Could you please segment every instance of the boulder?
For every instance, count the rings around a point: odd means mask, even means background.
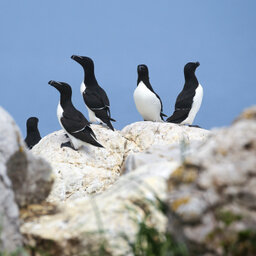
[[[105,147],[99,148],[89,145],[76,151],[68,147],[61,148],[60,145],[69,140],[65,135],[63,130],[52,133],[42,139],[38,144],[33,147],[32,151],[34,155],[43,157],[52,165],[55,176],[55,182],[54,187],[48,199],[49,202],[63,202],[67,200],[72,200],[76,198],[82,198],[90,194],[103,192],[111,186],[125,170],[127,173],[130,169],[127,164],[124,165],[125,160],[128,155],[137,152],[144,151],[150,147],[156,145],[165,145],[171,147],[185,139],[187,144],[197,141],[204,141],[207,137],[210,131],[167,123],[141,122],[137,122],[126,127],[121,131],[113,131],[104,126],[98,125],[91,125],[99,142]]]
[[[113,131],[101,125],[91,125],[99,141],[105,148],[100,148],[90,145],[84,147],[76,151],[67,147],[60,148],[61,144],[69,140],[65,135],[64,131],[62,130],[55,132],[41,139],[39,143],[33,147],[32,151],[34,155],[42,157],[50,163],[53,168],[55,176],[55,183],[52,191],[48,199],[51,202],[61,202],[67,200],[72,200],[76,198],[82,198],[89,194],[102,192],[114,183],[118,178],[120,174],[120,170],[124,160],[125,144],[125,140],[121,135],[119,131]]]
[[[173,172],[168,181],[169,195],[168,203],[171,210],[169,214],[169,229],[175,238],[179,241],[185,243],[188,247],[192,255],[255,255],[256,221],[256,122],[255,118],[248,118],[248,115],[242,114],[232,126],[214,130],[208,140],[199,147],[187,157],[182,165],[178,169]],[[255,116],[251,108],[249,117]]]
[[[19,211],[18,207],[24,207],[33,203],[41,203],[48,195],[51,189],[53,180],[51,176],[51,169],[50,165],[40,158],[35,157],[27,150],[18,127],[17,126],[12,118],[4,109],[0,107],[0,178],[0,244],[2,249],[10,252],[21,245],[21,236],[19,232]]]
[[[176,163],[164,162],[142,166],[135,171],[121,177],[113,186],[103,193],[71,201],[67,201],[62,206],[59,213],[52,215],[32,218],[24,224],[22,226],[21,230],[27,241],[30,247],[34,247],[41,251],[45,251],[53,255],[99,255],[100,248],[104,247],[104,253],[101,255],[131,255],[129,244],[134,242],[138,228],[138,222],[142,221],[149,212],[151,217],[147,219],[147,223],[156,227],[159,232],[164,232],[166,227],[167,221],[165,216],[157,205],[159,199],[165,200],[166,192],[166,181],[169,176],[178,166]]]
[[[191,127],[183,125],[179,125],[171,123],[157,122],[143,121],[145,122],[137,122],[129,125],[122,129],[121,133],[127,141],[126,150],[126,155],[130,154],[130,153],[146,151],[148,149],[152,146],[157,145],[171,145],[176,143],[180,144],[183,140],[189,143],[192,141],[203,141],[209,136],[209,131],[199,128]]]
[[[4,251],[11,252],[15,251],[19,247],[22,245],[22,237],[19,231],[19,210],[17,204],[16,204],[11,182],[6,172],[6,166],[2,163],[0,163],[0,254]]]

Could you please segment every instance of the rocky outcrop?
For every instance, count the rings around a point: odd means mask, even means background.
[[[163,233],[166,227],[167,219],[155,205],[158,204],[157,197],[164,200],[166,185],[165,181],[172,171],[177,168],[177,164],[165,162],[160,164],[153,164],[149,166],[143,166],[134,172],[123,176],[108,190],[101,194],[83,199],[75,200],[72,202],[68,201],[62,208],[60,213],[55,215],[46,216],[39,218],[33,218],[22,226],[22,232],[28,240],[30,246],[34,246],[44,251],[51,245],[50,249],[51,255],[99,255],[99,249],[103,244],[106,251],[104,255],[131,255],[130,250],[129,243],[134,242],[136,234],[138,230],[138,222],[142,220],[147,212],[151,212],[151,217],[147,220],[149,225],[157,226],[158,231]]]
[[[5,250],[11,252],[21,245],[21,236],[19,232],[19,211],[18,206],[23,207],[33,203],[41,203],[48,195],[51,189],[52,183],[51,170],[50,165],[40,158],[35,157],[26,149],[18,127],[8,113],[0,107],[0,178],[0,240],[1,250]]]
[[[209,135],[209,131],[200,128],[196,128],[180,125],[169,123],[163,123],[146,121],[144,122],[140,122],[134,123],[125,127],[121,132],[123,136],[127,141],[126,151],[126,155],[136,152],[142,152],[147,150],[151,147],[157,145],[171,145],[176,143],[180,144],[183,140],[189,143],[193,141],[204,141],[207,137]]]
[[[252,108],[243,113],[232,126],[225,128],[213,131],[207,142],[198,147],[196,152],[193,153],[185,159],[183,164],[170,176],[168,183],[169,186],[168,199],[171,211],[169,215],[169,229],[177,240],[184,242],[194,255],[242,255],[255,255],[256,221],[256,126],[255,116],[256,111]]]
[[[55,132],[43,138],[32,150],[33,154],[42,157],[51,163],[55,176],[55,183],[48,201],[57,202],[68,200],[72,200],[76,198],[82,198],[89,194],[102,192],[116,181],[119,176],[125,150],[125,139],[121,136],[119,131],[113,131],[105,127],[97,125],[91,125],[99,141],[105,148],[99,148],[89,145],[77,151],[66,147],[60,148],[61,143],[68,141],[63,131],[63,130]]]
[[[209,134],[203,130],[169,124],[136,123],[125,128],[117,135],[125,138],[123,149],[124,158],[128,155],[123,165],[119,164],[118,175],[123,168],[124,174],[106,190],[92,197],[87,195],[71,200],[67,200],[58,208],[58,212],[40,216],[31,214],[22,226],[22,232],[30,246],[44,250],[52,255],[92,255],[104,249],[104,255],[133,255],[130,247],[136,239],[142,222],[156,230],[161,235],[167,229],[177,243],[186,245],[190,255],[251,255],[256,254],[254,245],[256,233],[255,203],[256,143],[256,123],[254,118],[241,118],[229,127],[215,130]],[[98,133],[99,141],[105,145],[101,136],[102,132]],[[59,147],[59,136],[63,136],[60,131],[56,135]],[[144,135],[149,129],[148,136]],[[179,135],[175,136],[175,130]]]
[[[184,140],[188,143],[199,141],[203,141],[207,138],[209,131],[203,129],[193,128],[167,123],[139,122],[126,127],[121,131],[113,131],[103,126],[97,125],[91,125],[99,141],[106,148],[99,148],[89,145],[82,149],[75,151],[69,148],[61,148],[60,145],[68,140],[65,136],[62,130],[53,133],[43,138],[32,150],[33,154],[45,158],[52,165],[55,176],[55,184],[48,201],[53,202],[57,202],[82,198],[89,194],[102,192],[109,188],[119,177],[124,172],[128,172],[130,169],[127,164],[123,165],[128,154],[130,162],[134,162],[134,156],[130,156],[133,152],[135,154],[142,151],[144,155],[149,153],[144,151],[156,145],[169,145],[169,147],[179,148],[179,144]]]

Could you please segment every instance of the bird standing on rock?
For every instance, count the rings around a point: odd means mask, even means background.
[[[31,117],[27,119],[26,125],[27,131],[27,135],[25,139],[25,142],[29,149],[32,149],[34,145],[35,145],[41,140],[41,136],[39,131],[38,128],[38,123],[39,121],[37,117]]]
[[[57,116],[61,126],[66,132],[71,141],[61,144],[61,147],[69,147],[76,150],[85,145],[90,144],[97,147],[103,147],[97,140],[95,135],[93,131],[90,126],[90,124],[87,119],[83,115],[83,114],[76,109],[73,105],[71,100],[72,92],[70,85],[66,83],[62,82],[57,82],[52,80],[48,83],[57,89],[60,93],[60,101],[57,108]]]
[[[199,83],[196,77],[195,72],[197,68],[200,64],[199,62],[190,62],[186,64],[184,68],[185,84],[182,91],[181,91],[176,100],[174,113],[166,120],[168,122],[182,124],[186,124],[192,126],[195,117],[200,108],[203,96],[203,88]]]
[[[148,68],[146,65],[142,64],[143,65],[138,65],[137,69],[138,75],[137,86],[134,92],[134,99],[136,107],[138,111],[141,115],[145,121],[162,122],[163,120],[163,116],[167,116],[166,115],[162,113],[163,107],[162,108],[162,103],[160,98],[154,91],[150,83],[149,79],[149,75]]]
[[[80,90],[88,110],[90,122],[95,123],[102,123],[107,125],[110,129],[114,131],[111,121],[116,121],[111,118],[110,109],[110,105],[108,97],[106,93],[99,85],[96,79],[94,72],[94,64],[92,59],[84,56],[72,55],[71,58],[77,62],[83,67],[84,71],[84,79],[81,85]]]

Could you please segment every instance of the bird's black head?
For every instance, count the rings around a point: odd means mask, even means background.
[[[39,121],[37,117],[31,117],[27,119],[26,123],[27,131],[36,131],[37,129],[38,123]]]
[[[56,88],[60,93],[62,95],[70,96],[71,98],[72,90],[69,84],[68,84],[64,82],[59,82],[51,80],[47,83],[50,85]]]
[[[94,68],[94,64],[92,59],[88,57],[85,56],[73,55],[72,54],[71,59],[72,59],[79,63],[81,65],[85,68],[92,68],[92,69]]]
[[[137,69],[139,77],[140,76],[146,76],[144,77],[148,76],[149,72],[148,71],[148,67],[144,64],[140,64],[142,65],[138,65]]]
[[[140,64],[142,65],[138,65],[137,69],[138,73],[138,80],[145,78],[148,78],[148,67],[144,64]]]
[[[194,73],[196,69],[200,64],[199,62],[190,62],[186,64],[184,68],[184,72],[186,73],[186,72],[190,73],[193,72]]]

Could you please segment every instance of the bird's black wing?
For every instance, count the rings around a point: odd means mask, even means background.
[[[105,93],[102,94],[97,92],[88,90],[86,89],[83,94],[83,96],[85,103],[89,109],[90,109],[95,113],[96,117],[103,121],[105,123],[113,130],[115,130],[114,129],[110,121],[110,120],[113,121],[115,120],[111,118],[109,106],[109,102],[108,98],[104,96]]]
[[[191,109],[193,101],[193,97],[195,96],[195,90],[191,89],[189,90],[183,90],[178,96],[176,100],[175,106],[175,110],[178,109],[186,108]]]
[[[93,131],[90,127],[90,125],[88,121],[83,115],[81,112],[77,111],[73,111],[71,112],[64,112],[63,115],[60,120],[63,126],[66,130],[69,133],[75,137],[82,140],[78,135],[80,131],[86,130],[95,137],[95,135]]]
[[[61,119],[61,122],[66,131],[76,138],[80,140],[98,147],[104,147],[99,143],[98,142],[96,136],[90,126],[88,121],[86,119],[82,114],[82,113],[78,111],[77,113],[64,113]]]
[[[160,114],[163,121],[163,117],[167,117],[167,115],[166,115],[162,112],[163,110],[163,105],[161,99],[158,94],[157,94],[154,92],[158,99],[159,99],[161,106],[161,113]]]
[[[176,100],[175,106],[175,110],[173,114],[166,120],[167,122],[178,123],[179,123],[186,119],[189,113],[192,106],[193,100],[194,94],[195,96],[195,91],[193,90],[183,90],[178,96]]]

